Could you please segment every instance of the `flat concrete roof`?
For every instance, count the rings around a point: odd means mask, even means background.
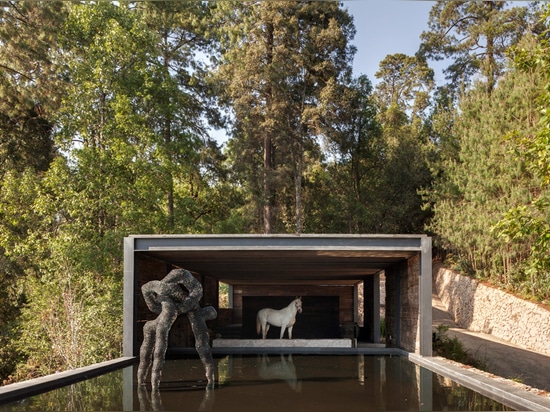
[[[241,284],[354,284],[366,276],[376,274],[421,252],[429,239],[426,235],[317,235],[133,235],[127,238],[136,254],[143,254],[162,260],[191,271],[210,276],[222,282],[234,285]]]

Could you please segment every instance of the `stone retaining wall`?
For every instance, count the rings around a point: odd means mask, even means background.
[[[478,282],[477,280],[461,275],[440,265],[435,265],[433,271],[434,292],[438,294],[443,304],[459,326],[472,331],[487,333],[523,348],[550,355],[550,311],[542,306],[535,303],[523,300],[497,289]]]

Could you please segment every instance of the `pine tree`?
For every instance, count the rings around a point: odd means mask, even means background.
[[[514,156],[512,161],[524,165],[526,172],[533,174],[529,195],[510,205],[509,209],[495,225],[494,230],[500,241],[515,245],[522,245],[523,254],[519,255],[514,262],[518,268],[514,285],[515,289],[527,294],[547,303],[550,298],[550,260],[548,253],[550,242],[550,220],[549,216],[550,198],[549,186],[550,180],[550,135],[549,130],[550,118],[547,111],[550,94],[548,90],[548,82],[550,74],[550,61],[548,57],[549,43],[546,29],[533,44],[527,40],[513,49],[511,54],[514,58],[515,67],[525,76],[539,81],[537,101],[530,99],[528,107],[534,112],[532,121],[533,129],[518,128],[511,138],[514,149]],[[550,8],[546,7],[543,17],[546,21],[550,15]],[[532,103],[539,110],[533,110]],[[539,121],[535,123],[538,118],[537,114],[541,115]]]
[[[267,233],[275,231],[294,231],[300,233],[303,229],[302,180],[307,163],[318,155],[318,146],[314,138],[318,122],[319,95],[331,78],[337,81],[351,73],[350,60],[354,50],[348,43],[354,33],[351,17],[334,2],[293,3],[283,2],[263,2],[251,5],[219,3],[220,16],[224,19],[224,53],[217,77],[224,86],[225,95],[234,112],[233,138],[229,145],[236,172],[255,199],[258,221],[257,229]]]
[[[3,171],[13,169],[21,171],[28,167],[42,171],[46,170],[54,155],[52,135],[52,117],[58,105],[61,94],[63,80],[56,61],[59,49],[57,40],[66,14],[66,5],[62,2],[44,2],[24,1],[5,3],[0,9],[0,94],[0,165]]]
[[[489,278],[496,283],[512,288],[522,282],[517,265],[524,255],[526,245],[521,243],[509,243],[494,236],[493,229],[506,211],[532,197],[534,182],[523,161],[514,157],[514,135],[519,131],[529,134],[536,124],[535,99],[539,87],[537,77],[510,70],[501,80],[490,96],[483,85],[467,93],[455,115],[452,132],[459,145],[443,158],[443,165],[437,169],[439,174],[429,198],[433,205],[434,217],[428,229],[437,234],[439,245],[454,255],[454,259],[466,273]]]
[[[432,8],[428,22],[429,30],[421,34],[422,41],[418,54],[425,58],[438,60],[450,59],[451,63],[445,72],[451,84],[459,89],[477,74],[481,75],[485,78],[487,92],[491,92],[495,86],[498,79],[505,69],[506,52],[509,47],[517,43],[528,30],[536,30],[536,11],[526,6],[518,6],[510,7],[510,2],[502,1],[462,1],[458,0],[448,1],[439,0]]]

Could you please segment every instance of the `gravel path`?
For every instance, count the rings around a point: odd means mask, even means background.
[[[533,351],[521,348],[487,334],[474,332],[459,328],[443,305],[438,296],[434,294],[432,299],[434,328],[442,324],[449,327],[447,335],[452,338],[456,337],[471,355],[486,365],[486,372],[530,386],[550,393],[550,357]]]

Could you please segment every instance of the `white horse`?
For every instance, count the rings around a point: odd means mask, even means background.
[[[257,333],[262,334],[262,338],[265,340],[267,335],[270,325],[281,327],[280,339],[282,339],[286,328],[288,332],[289,339],[292,339],[292,330],[296,320],[296,313],[302,313],[302,304],[301,297],[297,297],[286,307],[280,310],[277,310],[269,308],[265,308],[260,310],[257,315]]]

